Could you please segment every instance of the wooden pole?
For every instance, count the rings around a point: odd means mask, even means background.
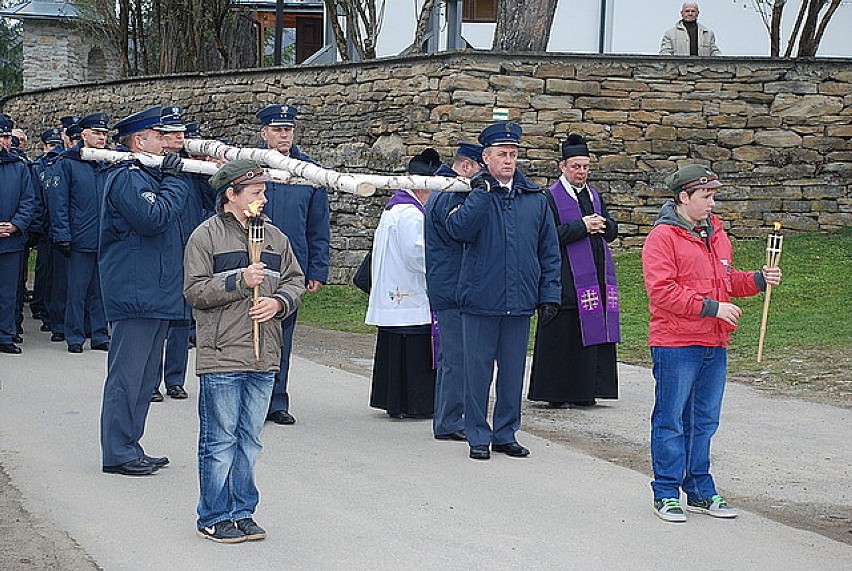
[[[769,235],[767,239],[766,258],[766,267],[771,268],[778,267],[781,257],[783,242],[783,236],[780,232],[781,226],[780,222],[775,222],[773,231]],[[757,363],[762,361],[768,318],[772,289],[771,285],[767,284],[766,289],[760,331],[757,355]]]

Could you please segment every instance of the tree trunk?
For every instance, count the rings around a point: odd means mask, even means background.
[[[435,0],[425,0],[418,18],[414,40],[412,46],[411,53],[423,53],[423,46],[428,25],[435,4]]]
[[[772,8],[770,26],[770,57],[777,57],[780,55],[781,33],[781,28],[783,12],[785,1],[776,1]]]
[[[498,5],[497,14],[497,24],[492,49],[504,51],[545,52],[547,48],[556,7],[558,0],[501,0]]]

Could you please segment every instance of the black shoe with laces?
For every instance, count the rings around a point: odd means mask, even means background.
[[[177,385],[175,386],[167,387],[166,394],[173,399],[188,399],[188,393],[184,390],[183,386]]]
[[[151,397],[150,402],[163,402],[164,398],[163,394],[162,393],[159,389],[155,389]]]
[[[244,534],[245,540],[251,541],[254,540],[261,540],[266,538],[267,534],[265,530],[258,525],[256,523],[252,518],[245,518],[236,521],[236,527]]]
[[[233,521],[222,521],[208,527],[203,527],[197,528],[197,533],[200,537],[220,543],[238,543],[246,541],[246,536],[241,530],[237,528]]]

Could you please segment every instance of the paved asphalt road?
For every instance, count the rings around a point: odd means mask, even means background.
[[[104,570],[169,569],[509,569],[852,569],[852,546],[745,512],[730,522],[691,513],[686,525],[665,524],[652,515],[647,476],[522,432],[518,438],[533,451],[528,459],[512,459],[498,454],[489,462],[470,461],[465,444],[434,441],[427,421],[393,421],[368,406],[368,378],[296,358],[293,365],[298,423],[293,427],[265,426],[257,477],[262,496],[256,519],[270,532],[266,541],[229,546],[197,539],[194,530],[196,496],[197,383],[189,381],[190,400],[153,404],[144,443],[148,454],[169,456],[173,463],[152,477],[132,478],[100,473],[98,422],[105,354],[89,351],[76,356],[34,334],[21,356],[0,356],[0,461],[23,496],[24,508],[68,533]],[[791,410],[816,416],[814,437],[798,433],[814,419],[790,417],[779,401],[733,385],[727,399],[751,398],[752,415],[735,406],[723,423],[725,438],[760,430],[776,437],[762,445],[733,444],[721,467],[748,479],[749,465],[756,471],[773,469],[773,456],[789,446],[803,447],[794,453],[817,479],[827,472],[839,502],[850,500],[850,412],[832,407],[793,402]],[[627,394],[611,407],[630,415],[630,422],[615,428],[633,436],[647,428],[646,403],[634,404]],[[800,499],[808,501],[808,481],[794,483]],[[630,375],[648,374],[628,368],[622,378],[631,387]],[[770,412],[775,424],[761,426]],[[785,434],[797,435],[788,445]]]

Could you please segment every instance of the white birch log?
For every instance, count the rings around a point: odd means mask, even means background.
[[[91,161],[102,161],[112,163],[132,159],[137,160],[144,165],[151,167],[159,167],[162,162],[163,156],[146,153],[134,153],[83,147],[81,151],[81,159]],[[220,165],[213,162],[182,158],[182,171],[186,172],[211,175],[217,171]],[[293,184],[315,184],[312,182],[295,176],[289,172],[278,169],[265,168],[264,172],[274,182]]]
[[[343,173],[323,168],[308,162],[291,158],[271,149],[241,148],[226,145],[218,141],[193,139],[185,141],[185,147],[191,155],[204,155],[229,160],[245,159],[256,161],[275,168],[290,172],[317,185],[363,196],[371,196],[377,188],[390,189],[406,189],[413,190],[424,189],[443,192],[461,192],[470,191],[469,179],[452,177],[408,175],[378,175],[354,173]]]

